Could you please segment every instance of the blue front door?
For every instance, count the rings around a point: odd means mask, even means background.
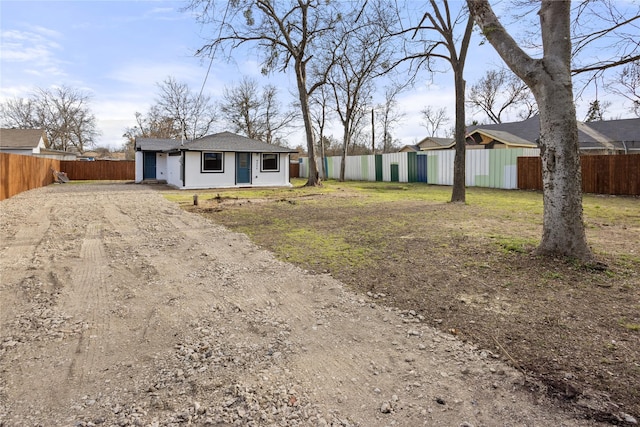
[[[143,167],[143,179],[156,179],[156,152],[144,152]]]
[[[251,154],[238,152],[236,155],[236,184],[244,184],[251,183]]]

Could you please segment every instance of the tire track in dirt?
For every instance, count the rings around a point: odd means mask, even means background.
[[[141,207],[134,212],[126,210],[126,206],[122,206],[117,200],[113,203],[104,204],[104,211],[105,219],[110,223],[110,230],[113,238],[105,239],[107,250],[113,262],[127,263],[132,261],[125,258],[135,257],[136,265],[127,265],[126,269],[131,277],[131,282],[135,282],[156,279],[157,273],[154,267],[150,265],[146,259],[139,257],[137,253],[133,253],[131,248],[135,242],[140,242],[145,239],[144,232],[133,218],[143,214],[144,206],[144,196],[141,195]],[[135,342],[140,343],[145,341],[150,328],[158,311],[155,304],[148,304],[144,313],[129,312],[128,316],[132,321],[135,317]],[[133,292],[137,294],[142,290],[139,286],[134,289],[127,288],[124,292]],[[121,287],[125,288],[127,285],[123,283]]]
[[[0,253],[2,270],[0,270],[3,276],[3,281],[6,281],[6,274],[10,274],[10,270],[19,270],[23,268],[34,269],[34,257],[36,249],[41,243],[46,233],[50,226],[50,217],[52,206],[52,202],[46,202],[42,209],[34,209],[29,216],[25,218],[24,223],[13,237],[6,236],[1,239],[4,247]]]
[[[316,384],[313,394],[317,396],[320,402],[327,402],[335,398],[347,400],[345,395],[337,396],[345,382],[360,381],[371,376],[371,369],[368,363],[363,363],[361,356],[371,339],[357,338],[361,345],[337,339],[330,324],[342,322],[341,318],[349,316],[349,308],[339,299],[343,296],[341,286],[329,276],[306,276],[307,281],[300,282],[302,272],[292,265],[273,261],[272,255],[258,248],[250,242],[246,236],[224,230],[224,241],[206,237],[208,233],[214,233],[219,226],[211,223],[205,227],[203,219],[187,214],[170,218],[171,224],[190,240],[212,241],[229,247],[224,251],[216,251],[214,261],[224,273],[225,291],[222,296],[226,306],[236,310],[227,310],[228,316],[237,317],[233,321],[243,323],[248,331],[252,323],[262,317],[283,319],[290,329],[289,340],[295,342],[295,346],[306,350],[287,359],[288,369],[297,371],[298,375],[306,377],[306,384]],[[340,314],[331,320],[320,314],[328,307],[340,307]],[[359,396],[349,394],[348,399],[357,403]],[[354,329],[360,328],[356,323]]]
[[[110,316],[108,311],[106,283],[105,279],[108,268],[108,261],[106,257],[101,235],[101,222],[92,222],[87,225],[80,251],[80,261],[72,273],[72,288],[70,292],[69,304],[74,307],[74,312],[84,313],[87,325],[80,334],[68,369],[68,378],[77,380],[81,385],[85,380],[85,376],[91,375],[96,367],[96,363],[98,356],[108,350],[108,339],[110,328]]]

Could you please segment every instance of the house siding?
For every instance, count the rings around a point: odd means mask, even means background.
[[[245,186],[286,186],[291,185],[289,181],[289,155],[285,153],[279,153],[279,171],[261,171],[261,153],[251,153],[251,184],[236,184],[236,152],[225,152],[223,158],[223,172],[201,172],[201,151],[185,151],[184,155],[185,169],[185,180],[184,185],[179,176],[180,167],[179,160],[173,160],[173,158],[179,159],[179,156],[170,156],[171,168],[173,172],[170,183],[178,188],[189,189],[226,188]]]
[[[143,157],[144,155],[142,151],[136,151],[135,154],[135,182],[138,183],[142,182],[143,178]]]

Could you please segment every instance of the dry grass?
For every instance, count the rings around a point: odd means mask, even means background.
[[[323,187],[270,190],[226,190],[199,193],[200,206],[192,207],[192,194],[165,192],[167,197],[234,230],[246,233],[259,245],[313,272],[329,272],[355,290],[390,305],[418,311],[428,322],[495,353],[522,370],[533,386],[580,410],[582,415],[614,423],[620,411],[640,416],[640,224],[640,199],[584,195],[584,207],[588,238],[596,257],[608,266],[606,270],[594,269],[571,260],[532,257],[531,252],[541,236],[542,198],[540,193],[469,188],[466,205],[449,204],[450,188],[396,183],[328,182]]]

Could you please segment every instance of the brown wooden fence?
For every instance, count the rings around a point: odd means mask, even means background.
[[[70,180],[135,180],[135,161],[120,161],[98,160],[95,161],[61,161],[60,164],[61,171],[66,173]]]
[[[24,191],[48,185],[53,183],[53,176],[52,169],[60,171],[60,161],[55,159],[43,158],[16,154],[0,153],[0,200],[6,199]]]
[[[619,195],[640,195],[640,154],[630,154],[626,155],[589,155],[581,156],[582,178],[582,184],[583,192],[588,193]],[[542,176],[541,159],[537,157],[519,157],[517,162],[518,188],[525,190],[542,190]]]
[[[299,163],[296,162],[296,163],[291,162],[289,165],[289,178],[298,178],[299,176],[299,171],[300,167]]]

